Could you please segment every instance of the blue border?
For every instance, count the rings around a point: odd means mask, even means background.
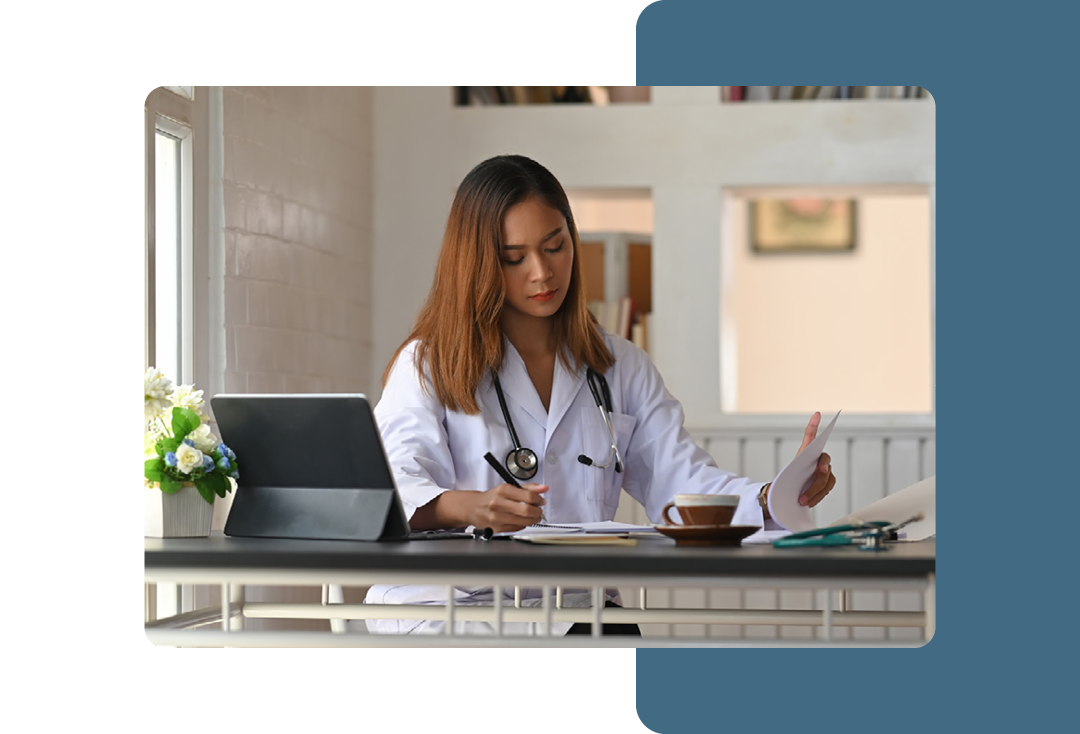
[[[1078,335],[1077,147],[1077,5],[1045,2],[930,3],[772,2],[726,3],[662,0],[644,9],[637,24],[637,84],[682,85],[824,80],[902,82],[924,86],[936,103],[937,403],[938,548],[937,635],[926,647],[912,650],[641,650],[637,651],[637,712],[646,727],[669,734],[757,727],[798,732],[839,729],[1028,731],[1073,718],[1065,708],[1076,694],[1076,672],[1065,646],[1075,645],[1077,569],[1072,524],[1080,513],[1078,480],[1062,466],[1077,449]]]

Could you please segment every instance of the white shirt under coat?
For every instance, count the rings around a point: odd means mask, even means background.
[[[616,361],[605,375],[611,393],[616,440],[625,464],[623,473],[616,473],[613,460],[604,470],[578,462],[579,453],[605,464],[610,454],[610,439],[587,383],[585,366],[571,373],[556,359],[549,411],[545,409],[518,352],[507,340],[499,378],[513,424],[523,447],[534,449],[540,462],[533,482],[550,486],[544,508],[547,523],[606,521],[614,518],[622,489],[641,503],[652,522],[662,523],[661,509],[677,493],[737,494],[741,498],[732,524],[763,525],[763,515],[756,499],[764,483],[740,477],[719,467],[685,430],[683,406],[665,389],[661,376],[645,352],[623,338],[604,332],[604,338]],[[485,491],[504,482],[483,458],[489,451],[502,462],[513,446],[490,374],[485,375],[476,389],[480,413],[473,416],[444,409],[429,384],[424,392],[414,363],[415,341],[402,349],[374,413],[407,517],[446,490]],[[446,604],[446,586],[377,586],[370,588],[366,603]],[[367,627],[375,633],[438,632],[444,623],[413,620],[368,620]],[[455,604],[491,603],[491,589],[455,589]],[[565,606],[589,606],[589,594],[564,593]],[[503,623],[505,634],[528,634],[531,625]],[[463,632],[490,632],[490,625],[460,622]],[[563,634],[570,624],[555,624],[553,632]],[[539,594],[539,590],[523,590],[527,600]],[[513,588],[508,588],[506,600],[513,604]]]

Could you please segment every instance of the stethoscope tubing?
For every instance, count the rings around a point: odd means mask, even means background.
[[[514,448],[507,456],[505,462],[508,471],[518,479],[530,479],[537,473],[539,462],[533,449],[522,447],[510,416],[497,373],[492,369],[492,378],[499,402]],[[607,463],[601,464],[588,460],[589,464],[602,469],[610,465],[612,454],[615,460],[615,471],[622,472],[623,463],[615,435],[612,413],[613,405],[608,384],[605,377],[589,367],[586,373],[586,381],[599,411],[605,427],[609,435],[612,450]],[[522,463],[531,464],[533,468],[521,467]],[[600,385],[599,391],[595,383]]]

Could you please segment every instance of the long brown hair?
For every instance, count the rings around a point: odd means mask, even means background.
[[[383,388],[402,349],[413,340],[418,340],[414,362],[420,375],[427,365],[437,398],[445,408],[470,414],[480,413],[475,394],[480,381],[487,370],[500,370],[504,356],[503,337],[499,326],[505,295],[500,253],[503,220],[510,207],[535,197],[564,216],[573,244],[572,272],[567,294],[559,310],[552,317],[559,359],[570,372],[583,364],[603,374],[615,361],[586,305],[581,273],[578,234],[566,194],[557,179],[542,165],[522,155],[504,155],[485,160],[467,173],[453,200],[432,286],[410,335],[395,353],[383,375]]]

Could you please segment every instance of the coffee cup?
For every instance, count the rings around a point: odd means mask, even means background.
[[[725,494],[679,494],[664,506],[662,512],[663,519],[670,525],[700,525],[707,526],[730,525],[740,499],[739,495]],[[675,522],[668,513],[673,506],[678,512],[681,522]]]

